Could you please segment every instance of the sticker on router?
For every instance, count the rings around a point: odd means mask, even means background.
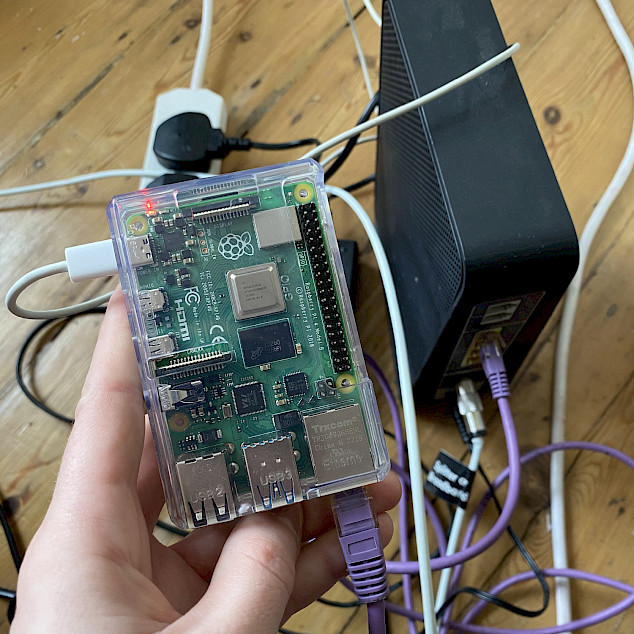
[[[464,509],[467,505],[475,473],[466,465],[441,449],[427,477],[425,484],[425,489],[435,496],[457,505]]]

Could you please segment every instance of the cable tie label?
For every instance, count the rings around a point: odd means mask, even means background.
[[[427,477],[424,488],[433,495],[465,509],[468,501],[475,473],[466,465],[441,449]]]

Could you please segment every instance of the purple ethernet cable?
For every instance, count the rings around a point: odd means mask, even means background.
[[[384,600],[389,592],[384,554],[380,539],[377,519],[370,501],[363,488],[356,488],[351,490],[339,493],[334,496],[333,509],[338,531],[339,540],[356,595],[361,603],[375,604],[367,607],[371,634],[385,634],[385,615]]]
[[[537,448],[521,456],[520,461],[521,466],[540,456],[562,450],[581,450],[592,451],[605,454],[620,461],[631,469],[634,469],[634,459],[626,454],[612,447],[587,441],[567,441],[556,443]],[[462,548],[468,547],[473,537],[486,507],[492,498],[488,490],[483,496],[475,510],[469,522],[463,539]],[[463,564],[455,568],[449,594],[455,591],[459,585]],[[495,490],[509,477],[509,470],[507,467],[496,477],[491,487]],[[448,620],[451,620],[451,607],[448,613]]]
[[[471,608],[462,623],[456,622],[451,622],[447,624],[451,632],[465,632],[473,634],[557,634],[589,627],[605,621],[625,611],[634,605],[634,587],[624,583],[594,574],[574,569],[543,569],[542,574],[547,577],[568,577],[598,583],[629,594],[626,598],[607,608],[593,614],[562,625],[533,629],[520,629],[498,628],[471,624],[469,621],[476,617],[487,603],[482,600]],[[526,571],[503,581],[490,591],[494,594],[498,594],[507,588],[518,583],[534,578],[534,572]],[[396,604],[386,602],[386,609],[397,614],[422,621],[424,617],[421,613],[409,610]]]
[[[396,442],[398,466],[404,468],[407,463],[401,418],[397,403],[389,384],[386,378],[376,362],[366,354],[365,358],[384,394],[388,403],[392,418]],[[399,535],[400,557],[401,561],[407,561],[409,557],[408,515],[407,492],[405,478],[401,475],[402,494],[399,503]],[[413,609],[412,579],[410,575],[402,575],[405,608]],[[414,620],[408,620],[409,634],[417,634],[417,628]],[[432,523],[437,532],[437,526],[433,519],[439,520],[433,509]],[[430,504],[426,504],[426,509],[428,513]]]
[[[473,558],[486,550],[505,532],[519,498],[520,472],[520,458],[517,437],[510,407],[507,397],[510,393],[507,380],[505,367],[498,349],[492,344],[488,344],[481,349],[481,354],[485,349],[491,355],[482,363],[488,378],[491,375],[495,389],[494,395],[497,399],[507,446],[509,465],[509,479],[508,492],[502,512],[489,532],[476,543],[449,556],[443,556],[431,560],[431,569],[436,570],[455,566]],[[389,561],[386,566],[389,574],[417,573],[418,567],[418,561],[398,562]]]
[[[588,627],[610,619],[634,605],[634,587],[624,583],[591,573],[573,569],[545,569],[541,572],[547,577],[554,577],[558,576],[588,581],[614,588],[628,594],[626,598],[611,606],[597,613],[557,626],[524,630],[519,630],[522,632],[538,634],[557,634]],[[456,631],[475,632],[482,634],[513,634],[518,630],[509,630],[470,625],[487,603],[479,600],[467,613],[460,624],[452,623],[452,629]],[[534,578],[532,571],[528,571],[516,575],[501,582],[490,591],[494,594],[499,594],[509,587]]]

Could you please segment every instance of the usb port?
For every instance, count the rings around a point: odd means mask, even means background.
[[[254,444],[243,445],[244,456],[256,510],[260,511],[290,504],[300,500],[302,493],[291,438],[284,437]]]
[[[480,325],[486,325],[508,321],[513,317],[522,300],[507,301],[489,305],[486,309],[484,314],[480,322]]]
[[[131,266],[134,268],[154,263],[154,260],[148,236],[140,236],[138,237],[128,238],[126,241]]]
[[[152,356],[161,356],[170,354],[176,349],[175,340],[169,335],[162,335],[148,339],[148,347],[149,351]]]
[[[194,528],[232,519],[236,517],[236,510],[224,454],[218,453],[181,462],[177,462],[176,466],[188,518]]]

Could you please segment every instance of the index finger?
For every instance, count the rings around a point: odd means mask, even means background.
[[[95,494],[95,488],[110,485],[121,485],[136,490],[136,483],[144,436],[144,406],[140,377],[132,342],[122,290],[117,289],[109,303],[99,335],[89,370],[76,411],[76,418],[61,465],[56,491],[74,491]]]

